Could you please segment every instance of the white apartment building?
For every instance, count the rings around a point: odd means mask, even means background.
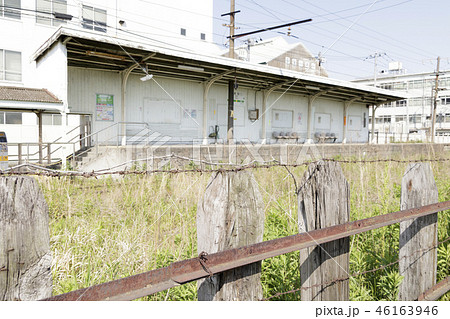
[[[418,139],[423,140],[429,139],[429,133],[432,125],[431,117],[434,101],[436,82],[436,72],[406,74],[400,68],[395,70],[379,75],[376,80],[376,86],[384,89],[391,90],[407,94],[408,98],[380,105],[376,110],[375,117],[375,132],[383,134],[396,134],[398,139],[401,133],[405,139],[408,134],[419,136]],[[439,71],[438,84],[438,88],[435,131],[437,136],[450,134],[450,71]],[[374,80],[372,77],[365,79],[359,79],[352,82],[374,86]]]
[[[44,86],[41,80],[43,76],[53,76],[48,74],[38,74],[35,61],[31,59],[34,52],[61,26],[82,30],[89,30],[114,37],[124,37],[132,41],[144,42],[186,50],[208,52],[212,54],[219,51],[218,47],[212,44],[213,35],[212,0],[194,0],[190,1],[176,0],[154,1],[132,0],[118,0],[114,1],[100,0],[83,1],[79,0],[0,0],[0,86],[12,89],[0,91],[0,131],[7,131],[8,142],[32,141],[37,142],[38,129],[36,112],[42,109],[43,141],[53,141],[80,124],[80,116],[71,114],[65,97],[67,88],[64,83],[53,85],[50,94],[57,98],[53,101],[41,98],[47,92],[34,90],[48,89],[48,85]],[[53,102],[50,108],[48,102]],[[22,112],[27,109],[31,112]],[[25,101],[23,95],[27,95]]]

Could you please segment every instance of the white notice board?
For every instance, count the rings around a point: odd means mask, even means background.
[[[148,123],[159,124],[180,124],[181,120],[181,109],[179,105],[173,101],[165,100],[158,100],[144,99],[143,116],[144,121]]]
[[[283,110],[273,110],[272,113],[272,127],[277,128],[292,128],[293,124],[293,111]]]

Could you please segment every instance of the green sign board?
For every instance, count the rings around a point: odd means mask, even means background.
[[[99,121],[114,121],[114,97],[113,95],[105,94],[96,94],[96,120]]]

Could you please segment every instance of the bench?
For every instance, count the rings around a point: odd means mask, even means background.
[[[276,132],[276,131],[272,133],[272,137],[278,141],[279,140],[295,140],[296,144],[300,138],[300,136],[295,132]]]
[[[316,132],[314,135],[317,141],[317,143],[321,143],[330,142],[334,143],[337,139],[335,133],[328,133],[320,132]]]

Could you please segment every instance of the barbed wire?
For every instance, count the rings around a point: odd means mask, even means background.
[[[398,163],[402,164],[422,162],[430,162],[438,163],[449,162],[450,158],[440,158],[409,160],[387,159],[377,159],[351,160],[327,158],[316,160],[309,160],[296,163],[284,163],[278,160],[274,159],[267,161],[259,161],[255,160],[242,164],[227,162],[215,162],[192,158],[172,154],[162,156],[139,159],[129,161],[106,168],[97,170],[87,171],[62,170],[52,169],[44,166],[28,163],[22,164],[0,171],[0,176],[13,176],[26,175],[56,177],[77,177],[94,178],[107,175],[150,175],[160,173],[176,174],[185,173],[212,173],[237,172],[252,169],[268,169],[276,167],[285,167],[291,175],[289,168],[295,168],[321,162],[335,162],[345,164],[360,164],[383,163]],[[171,168],[167,163],[161,168],[145,170],[148,161],[152,163],[158,160],[181,160],[189,163],[190,168]],[[129,169],[115,170],[116,168],[124,166],[137,164],[137,163],[143,163],[142,169],[135,169],[131,165]],[[211,167],[202,167],[202,165],[207,166]]]
[[[258,301],[268,301],[275,298],[285,295],[299,292],[303,290],[307,290],[311,289],[325,286],[329,286],[333,284],[351,279],[351,278],[376,272],[385,269],[398,263],[403,259],[409,258],[415,255],[422,253],[427,253],[427,252],[437,248],[442,244],[450,241],[450,237],[449,237],[439,242],[435,245],[431,247],[425,248],[420,249],[413,252],[410,255],[404,256],[396,260],[385,265],[383,265],[373,269],[353,273],[348,276],[339,278],[329,281],[320,283],[306,287],[302,287],[283,292],[279,292],[269,297],[262,299]]]

